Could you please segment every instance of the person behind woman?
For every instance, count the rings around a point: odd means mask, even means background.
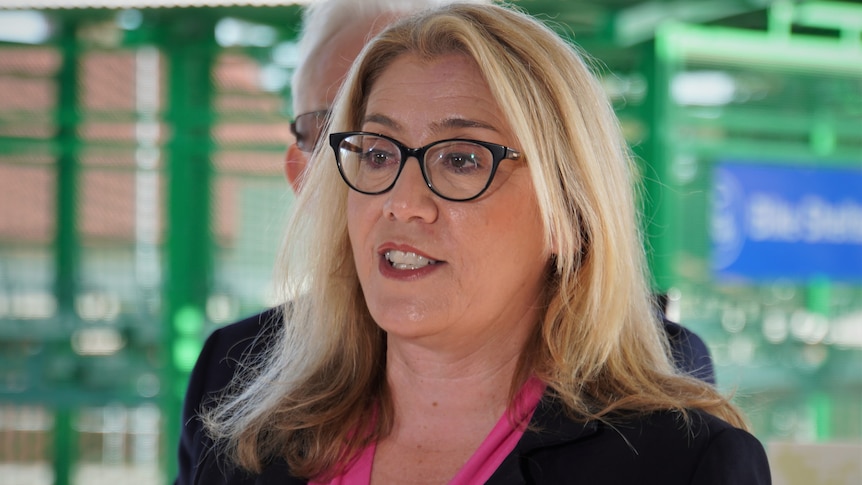
[[[283,250],[283,328],[267,356],[238,376],[234,392],[204,417],[216,445],[200,466],[196,483],[662,483],[769,484],[769,468],[762,445],[745,430],[744,415],[713,387],[675,369],[651,299],[636,208],[636,172],[612,109],[582,55],[537,20],[508,8],[488,5],[453,5],[397,22],[371,41],[354,64],[336,101],[327,131],[330,147],[318,146],[311,158]]]

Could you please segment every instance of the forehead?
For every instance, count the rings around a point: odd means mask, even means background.
[[[337,29],[335,34],[310,53],[303,76],[294,87],[294,105],[296,113],[301,113],[326,109],[330,107],[350,67],[367,41],[395,19],[393,15],[385,15],[354,22],[346,22]]]
[[[392,128],[398,128],[404,124],[443,128],[447,121],[458,122],[461,127],[489,127],[504,128],[507,123],[477,63],[468,55],[457,52],[446,53],[429,58],[421,57],[410,51],[397,56],[382,68],[367,91],[364,116],[367,120],[383,115],[391,118]]]

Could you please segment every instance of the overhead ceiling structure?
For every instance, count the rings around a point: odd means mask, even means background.
[[[514,0],[532,14],[549,21],[563,35],[575,42],[600,59],[611,64],[626,64],[639,55],[638,46],[652,40],[663,25],[671,23],[719,26],[764,31],[771,29],[776,21],[787,23],[786,30],[796,32],[832,36],[843,35],[856,36],[849,41],[858,43],[862,26],[860,15],[862,0],[607,0],[579,0],[569,1],[547,0]]]
[[[122,9],[135,8],[171,8],[194,7],[241,6],[278,6],[309,3],[313,0],[1,0],[0,9],[78,9],[85,8],[89,9],[96,8]]]
[[[650,38],[658,25],[664,22],[673,21],[702,24],[720,22],[735,26],[757,27],[762,22],[756,14],[775,4],[789,4],[802,5],[809,2],[801,0],[548,0],[513,0],[514,4],[519,5],[529,12],[546,18],[575,34],[596,37],[600,36],[616,42],[620,45],[630,45]],[[225,8],[254,17],[254,9],[265,9],[272,24],[280,23],[293,15],[291,10],[285,10],[279,15],[277,7],[301,5],[311,3],[316,0],[0,0],[0,10],[105,10],[185,8]],[[860,4],[861,0],[831,0],[831,4]]]
[[[766,31],[770,21],[768,10],[790,5],[797,13],[807,5],[817,3],[817,15],[828,15],[832,24],[845,22],[852,35],[854,24],[857,36],[862,22],[858,17],[859,8],[855,9],[856,15],[845,14],[862,4],[862,0],[832,0],[826,1],[784,0],[512,0],[514,4],[548,22],[562,35],[570,39],[607,64],[625,66],[636,62],[640,54],[638,46],[653,39],[660,26],[669,22],[705,25],[718,25]],[[296,34],[302,6],[316,0],[0,0],[0,20],[4,11],[40,11],[51,23],[71,19],[86,24],[115,19],[120,12],[134,10],[139,11],[161,25],[193,12],[205,10],[208,18],[234,18],[278,28],[283,40],[292,39]],[[805,29],[805,21],[797,21],[795,29]],[[814,30],[822,23],[813,18]]]

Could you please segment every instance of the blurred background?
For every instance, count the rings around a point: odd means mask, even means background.
[[[0,0],[0,484],[164,484],[173,480],[182,398],[187,378],[204,338],[212,329],[275,304],[269,285],[275,253],[293,197],[282,171],[283,152],[291,141],[289,80],[296,60],[295,40],[303,2],[220,0]],[[710,346],[721,390],[733,393],[769,452],[776,484],[862,484],[862,1],[680,0],[522,0],[515,3],[546,20],[591,55],[622,120],[628,140],[642,161],[647,245],[657,290],[667,295],[669,316],[699,333]]]

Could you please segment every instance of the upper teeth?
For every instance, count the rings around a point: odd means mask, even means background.
[[[385,257],[391,264],[395,268],[400,270],[417,269],[431,264],[435,264],[437,261],[424,257],[413,252],[406,252],[395,250],[390,250],[385,253]]]

